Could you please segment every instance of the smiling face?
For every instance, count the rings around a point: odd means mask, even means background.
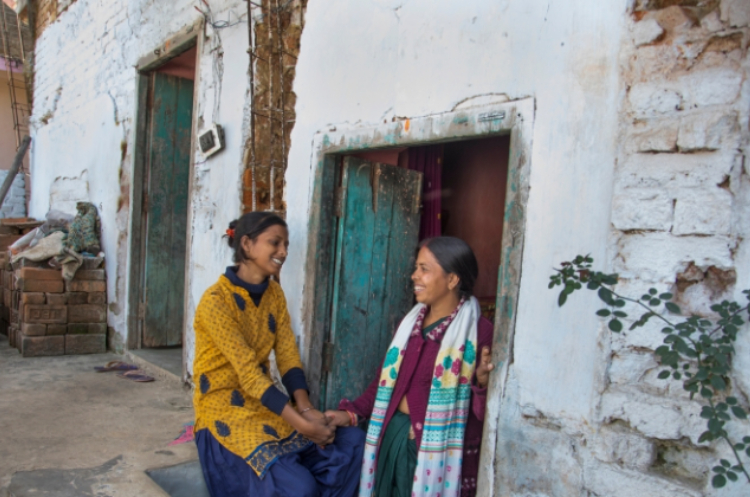
[[[253,240],[246,236],[242,238],[241,243],[246,259],[242,261],[242,265],[247,265],[249,270],[260,276],[264,279],[271,275],[278,275],[283,264],[288,254],[289,238],[288,231],[286,227],[279,225],[273,225],[267,229]]]
[[[418,302],[432,307],[437,303],[456,298],[459,279],[453,272],[449,274],[445,272],[431,251],[426,247],[422,247],[418,253],[415,270],[411,277],[414,284],[414,294]]]

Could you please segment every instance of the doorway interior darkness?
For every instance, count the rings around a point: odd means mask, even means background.
[[[487,138],[450,142],[436,146],[442,149],[439,155],[441,183],[439,191],[431,191],[431,185],[425,183],[423,195],[439,195],[441,207],[438,213],[441,235],[457,237],[467,242],[477,257],[479,268],[479,276],[475,285],[475,294],[482,306],[483,314],[493,322],[496,301],[503,223],[502,213],[504,209],[510,148],[510,135],[503,135]],[[409,169],[410,150],[437,147],[433,146],[403,147],[351,154],[369,161],[389,164]],[[422,217],[426,214],[423,208]]]
[[[442,235],[459,237],[469,244],[477,256],[479,273],[474,292],[488,318],[494,321],[503,230],[503,220],[509,160],[510,137],[506,135],[432,145],[375,150],[341,155],[335,214],[338,220],[333,250],[333,290],[329,333],[324,354],[324,376],[321,389],[326,407],[334,407],[341,398],[353,398],[360,394],[374,377],[397,324],[413,303],[410,275],[413,268],[416,243],[421,239]]]

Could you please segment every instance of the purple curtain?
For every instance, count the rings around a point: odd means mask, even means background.
[[[422,212],[419,237],[420,241],[427,238],[440,236],[442,232],[441,221],[442,164],[443,156],[443,146],[438,144],[433,146],[416,147],[408,149],[408,168],[423,173]]]

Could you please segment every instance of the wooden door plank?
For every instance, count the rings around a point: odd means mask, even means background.
[[[152,117],[150,133],[151,145],[148,173],[148,195],[145,285],[146,314],[144,320],[143,343],[145,347],[156,347],[177,345],[181,343],[181,338],[184,295],[184,267],[186,243],[187,200],[192,114],[192,82],[178,77],[154,73]]]
[[[172,163],[172,215],[170,244],[169,281],[167,304],[168,319],[166,329],[166,341],[169,346],[181,344],[184,318],[185,265],[187,245],[188,194],[191,148],[193,97],[193,88],[194,84],[192,80],[180,78],[178,82],[178,91],[174,134],[175,138],[175,151]]]
[[[342,225],[343,229],[342,244],[340,251],[340,275],[338,287],[336,322],[334,332],[334,358],[328,398],[331,404],[344,396],[354,396],[363,390],[363,379],[359,377],[351,377],[350,373],[367,353],[366,344],[362,339],[362,333],[353,330],[367,330],[367,314],[373,235],[372,190],[370,184],[371,165],[358,159],[345,158],[344,165],[348,176],[346,198]]]
[[[346,197],[339,226],[332,323],[331,339],[334,343],[334,358],[326,389],[326,407],[333,407],[342,397],[353,398],[361,394],[374,376],[390,341],[395,326],[411,305],[412,295],[410,279],[419,227],[418,201],[421,190],[421,173],[401,169],[391,166],[370,164],[358,159],[346,158],[344,164],[344,182]],[[377,192],[377,211],[374,207],[373,189]],[[380,170],[379,176],[372,175]]]

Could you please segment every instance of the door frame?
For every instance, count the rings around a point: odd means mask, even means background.
[[[196,47],[196,73],[194,82],[193,105],[193,117],[191,127],[191,146],[189,170],[187,229],[186,243],[184,303],[187,310],[190,281],[190,243],[192,236],[192,199],[197,125],[200,66],[200,58],[203,46],[203,37],[199,36],[203,29],[204,20],[200,17],[196,22],[188,26],[140,58],[136,66],[136,87],[135,149],[131,179],[131,191],[130,234],[128,272],[128,325],[127,350],[141,349],[141,330],[144,311],[140,305],[145,263],[144,248],[144,176],[148,161],[149,147],[148,136],[149,83],[150,73],[191,48]],[[186,350],[184,350],[182,380],[186,379]],[[186,337],[186,323],[183,319],[182,330],[183,345]]]
[[[487,406],[478,479],[486,483],[479,495],[492,495],[500,408],[505,395],[509,368],[512,363],[516,313],[520,284],[530,174],[535,102],[532,97],[507,102],[465,107],[448,112],[411,119],[404,118],[371,127],[330,128],[316,133],[313,142],[312,166],[314,177],[308,232],[309,236],[305,265],[305,282],[303,296],[303,315],[305,334],[300,346],[313,402],[319,401],[324,345],[330,325],[330,309],[333,293],[334,236],[336,228],[335,208],[339,157],[343,154],[404,146],[418,146],[483,138],[500,135],[510,135],[510,150],[506,196],[503,217],[503,232],[494,328],[493,359],[496,368],[488,387]]]

